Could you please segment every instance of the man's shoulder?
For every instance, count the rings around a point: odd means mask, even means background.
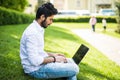
[[[37,30],[36,31],[35,26],[32,22],[25,30],[25,34],[28,35],[32,34],[36,34]]]

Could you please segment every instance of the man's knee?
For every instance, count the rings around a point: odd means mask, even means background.
[[[76,65],[71,65],[71,69],[72,75],[75,75],[79,73],[79,67]]]
[[[79,67],[76,65],[75,64],[74,70],[75,74],[78,74],[79,72]]]

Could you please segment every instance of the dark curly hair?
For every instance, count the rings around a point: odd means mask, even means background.
[[[36,20],[40,18],[41,15],[44,15],[45,17],[46,18],[52,15],[56,15],[58,12],[56,8],[54,8],[54,5],[48,2],[49,3],[46,3],[39,7],[36,14]]]

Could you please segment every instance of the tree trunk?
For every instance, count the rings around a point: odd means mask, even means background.
[[[116,2],[116,6],[118,10],[118,14],[117,23],[118,23],[117,28],[115,31],[120,34],[120,2]]]

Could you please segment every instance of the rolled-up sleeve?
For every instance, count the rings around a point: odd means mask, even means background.
[[[31,64],[35,66],[38,66],[43,63],[44,59],[44,57],[40,55],[43,53],[44,53],[43,48],[44,44],[43,46],[43,42],[39,42],[43,40],[40,40],[41,39],[43,39],[39,37],[40,38],[38,39],[38,36],[37,36],[33,34],[32,35],[28,35],[26,41],[26,48],[28,59]]]

